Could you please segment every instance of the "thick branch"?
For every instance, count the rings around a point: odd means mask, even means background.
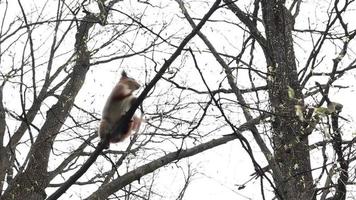
[[[168,60],[164,64],[160,70],[143,91],[137,99],[132,105],[129,111],[125,115],[125,116],[120,119],[117,126],[113,129],[112,133],[119,133],[123,131],[121,131],[125,126],[125,124],[128,124],[139,105],[141,104],[148,93],[155,85],[160,79],[164,73],[173,62],[180,54],[184,47],[189,41],[189,40],[193,38],[202,27],[208,19],[215,11],[218,7],[221,1],[222,0],[216,0],[212,7],[208,12],[202,19],[198,26],[192,30],[192,31],[182,42],[176,50]],[[93,153],[78,171],[72,176],[54,193],[46,200],[53,200],[57,199],[77,180],[84,174],[95,161],[102,151],[109,143],[109,137],[107,137],[102,141],[100,142]]]
[[[0,180],[4,180],[4,179],[6,172],[7,167],[8,169],[8,164],[9,160],[6,152],[7,152],[5,148],[3,146],[3,140],[5,135],[6,125],[5,111],[3,103],[3,85],[0,85]],[[0,197],[2,192],[3,186],[3,181],[1,181],[0,184]]]
[[[169,153],[166,155],[137,168],[131,171],[109,183],[100,187],[99,189],[87,198],[87,200],[107,199],[110,195],[114,193],[128,184],[132,183],[133,181],[138,180],[143,176],[148,174],[159,168],[177,160],[188,157],[193,156],[204,151],[208,150],[236,139],[238,135],[234,134],[230,134],[217,139],[214,139],[210,141],[185,150],[179,150],[175,152]],[[249,130],[253,126],[257,124],[262,120],[263,116],[251,120],[241,125],[238,129],[237,134],[240,134],[244,131]]]
[[[203,33],[199,31],[198,34],[199,36],[203,41],[212,53],[218,62],[223,68],[224,69],[227,76],[228,82],[239,103],[242,105],[242,109],[245,117],[247,121],[249,121],[253,118],[247,107],[245,107],[246,103],[242,94],[240,90],[235,83],[235,81],[233,77],[232,72],[228,65],[225,62],[219,55],[214,47]],[[254,138],[262,151],[263,152],[266,159],[273,170],[274,173],[279,174],[278,177],[281,177],[279,173],[279,169],[276,163],[272,154],[265,143],[260,135],[260,134],[255,126],[252,126],[250,130],[253,134]],[[193,28],[196,27],[195,23],[189,15],[187,11],[184,6],[183,2],[181,0],[177,0],[184,15],[190,24]]]

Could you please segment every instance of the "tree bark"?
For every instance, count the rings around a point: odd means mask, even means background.
[[[52,146],[54,140],[69,114],[75,99],[84,82],[86,74],[89,68],[90,53],[87,48],[86,44],[89,30],[97,21],[93,14],[87,14],[78,27],[78,30],[76,36],[75,50],[77,55],[77,59],[69,80],[58,99],[57,103],[52,106],[47,112],[46,120],[39,133],[37,138],[30,151],[31,154],[28,165],[25,171],[17,175],[1,197],[1,200],[14,199],[25,199],[34,200],[46,198],[45,187],[46,189],[50,181],[47,169],[49,160],[50,153]]]
[[[0,85],[0,180],[4,180],[4,178],[6,174],[6,170],[8,169],[9,163],[8,154],[6,151],[5,147],[3,147],[3,139],[5,134],[6,126],[5,111],[3,103],[3,85]],[[3,188],[3,181],[0,181],[0,198]]]
[[[289,200],[314,199],[314,188],[310,162],[310,158],[308,146],[308,135],[303,135],[303,122],[296,116],[295,105],[303,106],[303,97],[300,84],[298,80],[297,70],[293,45],[292,31],[294,22],[294,19],[284,5],[284,1],[274,0],[261,0],[262,11],[269,54],[267,60],[272,60],[272,65],[268,67],[269,78],[268,79],[268,91],[272,110],[275,115],[272,122],[273,140],[273,146],[276,160],[282,172],[282,182],[276,182],[277,187],[283,198]],[[288,88],[292,88],[295,93],[295,97],[291,99],[288,95]],[[275,181],[281,177],[274,177]]]

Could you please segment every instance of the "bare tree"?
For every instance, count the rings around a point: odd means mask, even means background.
[[[121,1],[115,0],[39,2],[33,5],[24,1],[10,2],[0,1],[2,17],[0,33],[0,64],[1,74],[0,97],[0,199],[57,199],[70,188],[82,189],[80,193],[69,190],[66,194],[69,198],[76,193],[77,198],[94,199],[120,198],[125,199],[152,199],[164,197],[159,179],[160,172],[166,165],[172,165],[187,173],[173,195],[177,199],[184,199],[194,176],[198,174],[191,164],[181,164],[181,160],[236,140],[248,156],[253,168],[249,171],[254,174],[249,181],[236,180],[236,190],[242,190],[255,179],[260,178],[260,196],[264,199],[346,199],[354,183],[355,142],[349,110],[344,109],[336,92],[348,94],[353,83],[343,81],[354,74],[355,62],[352,46],[356,32],[348,17],[355,6],[353,0],[312,3],[299,0],[282,1],[276,0],[233,1],[229,0],[208,2],[196,1]],[[100,142],[96,135],[101,108],[108,92],[98,90],[101,84],[108,86],[107,78],[99,75],[114,76],[124,68],[144,85],[135,103],[115,129],[119,131],[139,108],[145,115],[145,126],[128,141],[113,146],[108,150],[102,150],[107,146],[108,138]],[[320,7],[322,18],[310,19],[306,7],[310,4]]]

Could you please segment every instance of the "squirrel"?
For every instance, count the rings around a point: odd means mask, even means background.
[[[137,98],[131,93],[140,88],[140,85],[135,79],[128,77],[124,70],[121,75],[122,75],[118,83],[116,84],[107,100],[102,113],[102,118],[99,127],[98,134],[102,141],[106,137],[111,134],[112,130],[118,122],[125,114],[130,108],[132,104]],[[142,121],[142,116],[141,118],[136,115],[134,115],[131,120],[123,130],[123,132],[113,134],[108,141],[111,143],[117,143],[122,141],[128,137],[135,132],[138,131]]]

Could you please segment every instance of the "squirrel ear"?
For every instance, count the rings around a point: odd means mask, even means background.
[[[123,76],[120,78],[127,78],[128,77],[126,72],[123,70],[121,75]]]

